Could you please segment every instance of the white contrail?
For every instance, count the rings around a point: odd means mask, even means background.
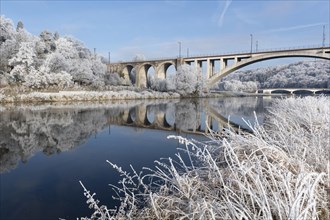
[[[294,30],[303,29],[311,27],[319,26],[324,25],[330,24],[328,23],[312,23],[314,24],[298,25],[289,27],[285,27],[276,29],[266,30],[268,31],[264,31],[262,32],[266,33],[281,32]]]
[[[224,17],[232,1],[233,0],[226,0],[224,8],[220,16],[218,21],[218,25],[221,27],[223,25]]]

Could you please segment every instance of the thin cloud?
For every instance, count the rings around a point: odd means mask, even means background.
[[[326,25],[330,23],[326,23],[322,22],[324,23],[319,22],[321,23],[317,23],[302,25],[298,25],[289,27],[285,27],[274,29],[268,30],[263,32],[263,33],[267,33],[282,32],[294,30],[303,29],[313,27],[324,25]]]
[[[221,13],[219,18],[218,19],[218,24],[221,28],[223,26],[224,20],[225,15],[232,1],[233,0],[226,0],[225,3],[224,7]]]

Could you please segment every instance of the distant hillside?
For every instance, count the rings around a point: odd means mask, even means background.
[[[253,69],[254,70],[238,71],[229,75],[222,80],[218,85],[221,90],[228,90],[225,85],[230,85],[230,90],[236,90],[232,88],[236,88],[240,87],[240,83],[247,85],[248,81],[250,85],[257,84],[257,88],[330,88],[330,61],[326,60],[317,60],[315,61],[303,61],[286,65],[281,65],[273,67]],[[231,86],[234,84],[236,86]]]

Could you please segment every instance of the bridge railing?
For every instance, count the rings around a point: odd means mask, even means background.
[[[293,50],[305,49],[322,48],[323,46],[320,44],[317,44],[313,45],[300,46],[290,47],[284,47],[274,48],[258,49],[258,51],[253,50],[252,53],[272,52],[280,51]],[[188,56],[184,56],[181,58],[188,58],[192,57],[192,58],[216,56],[225,56],[245,54],[249,54],[252,52],[249,50],[245,50],[241,51],[223,52],[214,52],[206,54],[194,54],[187,57]],[[324,46],[325,47],[330,47],[330,44],[328,44]]]
[[[223,52],[215,52],[204,54],[194,54],[187,56],[181,56],[180,58],[185,59],[202,57],[221,56],[225,56],[245,54],[249,54],[252,52],[249,50],[243,50],[241,51],[235,51],[227,52],[229,51]],[[297,46],[293,47],[284,47],[274,48],[258,49],[257,51],[253,50],[252,53],[274,52],[281,51],[292,50],[307,49],[320,48],[324,47],[320,44],[316,44],[314,45]],[[172,60],[177,59],[180,57],[176,56],[170,56],[166,57],[147,58],[143,60],[133,60],[135,59],[127,60],[121,60],[114,63],[128,63],[141,62],[168,60]],[[330,47],[330,44],[327,44],[323,46],[325,47]]]
[[[120,60],[114,63],[135,63],[135,62],[137,63],[142,62],[155,61],[170,60],[178,59],[178,57],[172,56],[174,57],[167,56],[169,57],[164,57],[150,58],[146,58],[143,60],[137,60],[133,59],[129,60]]]

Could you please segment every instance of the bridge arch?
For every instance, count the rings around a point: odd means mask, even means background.
[[[287,90],[284,88],[282,89],[277,89],[270,92],[270,94],[292,94],[292,91]]]
[[[228,66],[223,69],[218,73],[209,78],[209,79],[207,84],[209,89],[210,88],[214,85],[220,80],[231,73],[246,66],[263,61],[268,60],[281,58],[300,57],[317,58],[330,60],[330,58],[329,53],[314,54],[306,53],[299,53],[277,52],[279,53],[271,54],[267,54],[256,55],[239,61],[230,66]]]
[[[156,72],[156,68],[153,64],[149,63],[144,63],[138,67],[136,73],[136,84],[139,88],[140,87],[146,88],[147,86],[147,78],[148,70],[152,67]]]
[[[151,125],[152,124],[155,122],[155,108],[154,110],[153,106],[149,106],[149,104],[146,108],[146,114],[145,118],[146,117],[145,121],[149,124]]]
[[[292,92],[293,94],[298,95],[304,95],[309,94],[307,95],[312,95],[315,93],[312,91],[307,89],[301,88],[302,89],[298,89]]]
[[[135,78],[133,73],[134,71],[134,67],[133,65],[129,65],[129,64],[125,66],[121,72],[121,73],[127,81],[129,79],[133,85],[134,84],[135,84],[136,79]]]
[[[136,113],[135,108],[133,108],[129,109],[129,110],[126,121],[127,124],[133,124],[136,120]]]
[[[176,64],[175,62],[171,61],[167,61],[163,62],[159,64],[157,69],[156,72],[157,72],[156,77],[159,79],[165,79],[167,76],[167,71],[172,67],[174,67],[175,71],[177,69]]]

